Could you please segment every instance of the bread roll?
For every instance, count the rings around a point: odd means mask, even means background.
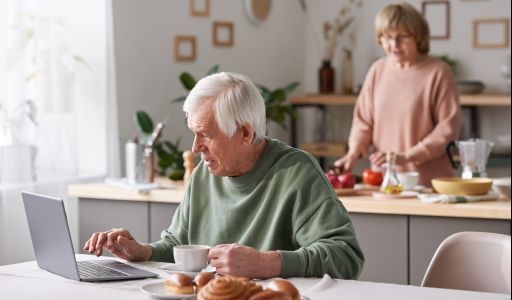
[[[290,296],[292,300],[300,300],[300,294],[296,287],[290,282],[286,280],[282,279],[274,279],[268,286],[269,289],[276,291],[280,291],[284,292]]]
[[[179,294],[193,294],[194,292],[194,283],[191,277],[181,273],[173,273],[170,277],[166,278],[165,283],[165,285],[166,289],[174,293]]]
[[[209,283],[199,290],[198,297],[197,295],[198,300],[215,300],[219,299],[226,300],[247,300],[249,296],[248,290],[242,281],[234,277],[228,276],[223,276],[212,279]]]
[[[197,274],[194,279],[194,282],[197,289],[198,290],[202,288],[204,286],[210,281],[215,278],[214,273],[210,272],[202,272],[198,274]]]
[[[284,292],[278,291],[268,290],[263,291],[252,296],[249,300],[290,300],[292,299],[289,295]]]
[[[250,297],[258,293],[263,291],[263,287],[255,282],[245,277],[239,277],[239,280],[241,280],[249,291],[249,297]]]

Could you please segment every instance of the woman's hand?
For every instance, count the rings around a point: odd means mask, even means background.
[[[361,156],[357,153],[353,153],[349,152],[343,157],[335,161],[334,166],[343,168],[343,172],[351,172],[355,164],[360,157]]]
[[[369,159],[372,165],[380,167],[381,166],[385,163],[386,163],[386,152],[378,151],[370,155]],[[395,153],[395,165],[397,165],[401,166],[406,164],[410,162],[409,161],[405,156],[405,155],[399,153]]]

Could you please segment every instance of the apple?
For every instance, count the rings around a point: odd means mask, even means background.
[[[338,175],[333,171],[329,171],[329,172],[325,174],[327,176],[328,180],[332,186],[332,187],[336,189],[341,188],[341,184],[338,179]]]
[[[353,188],[356,183],[356,180],[355,176],[350,173],[346,173],[339,175],[337,179],[340,182],[341,188]]]

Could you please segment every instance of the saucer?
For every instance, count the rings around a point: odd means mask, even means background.
[[[191,277],[195,277],[198,274],[202,272],[208,272],[215,273],[216,269],[210,265],[207,266],[207,267],[200,271],[185,271],[181,269],[175,264],[170,264],[159,267],[159,269],[164,270],[169,273],[181,273],[187,275]]]
[[[174,293],[166,289],[164,281],[153,283],[152,283],[145,285],[140,288],[140,291],[152,297],[159,299],[195,299],[196,294],[180,294]]]

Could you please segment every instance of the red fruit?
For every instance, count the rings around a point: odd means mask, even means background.
[[[341,188],[353,188],[356,183],[356,179],[353,174],[347,173],[341,174],[343,175],[338,176],[338,181],[340,182],[341,186]]]
[[[368,185],[377,186],[381,185],[381,184],[383,180],[383,176],[382,172],[378,171],[372,171],[374,170],[368,168],[363,171],[363,175],[362,177],[363,183]]]
[[[330,173],[326,173],[326,175],[331,185],[336,189],[341,188],[341,184],[338,179],[338,175],[337,175],[333,172],[328,172]]]

